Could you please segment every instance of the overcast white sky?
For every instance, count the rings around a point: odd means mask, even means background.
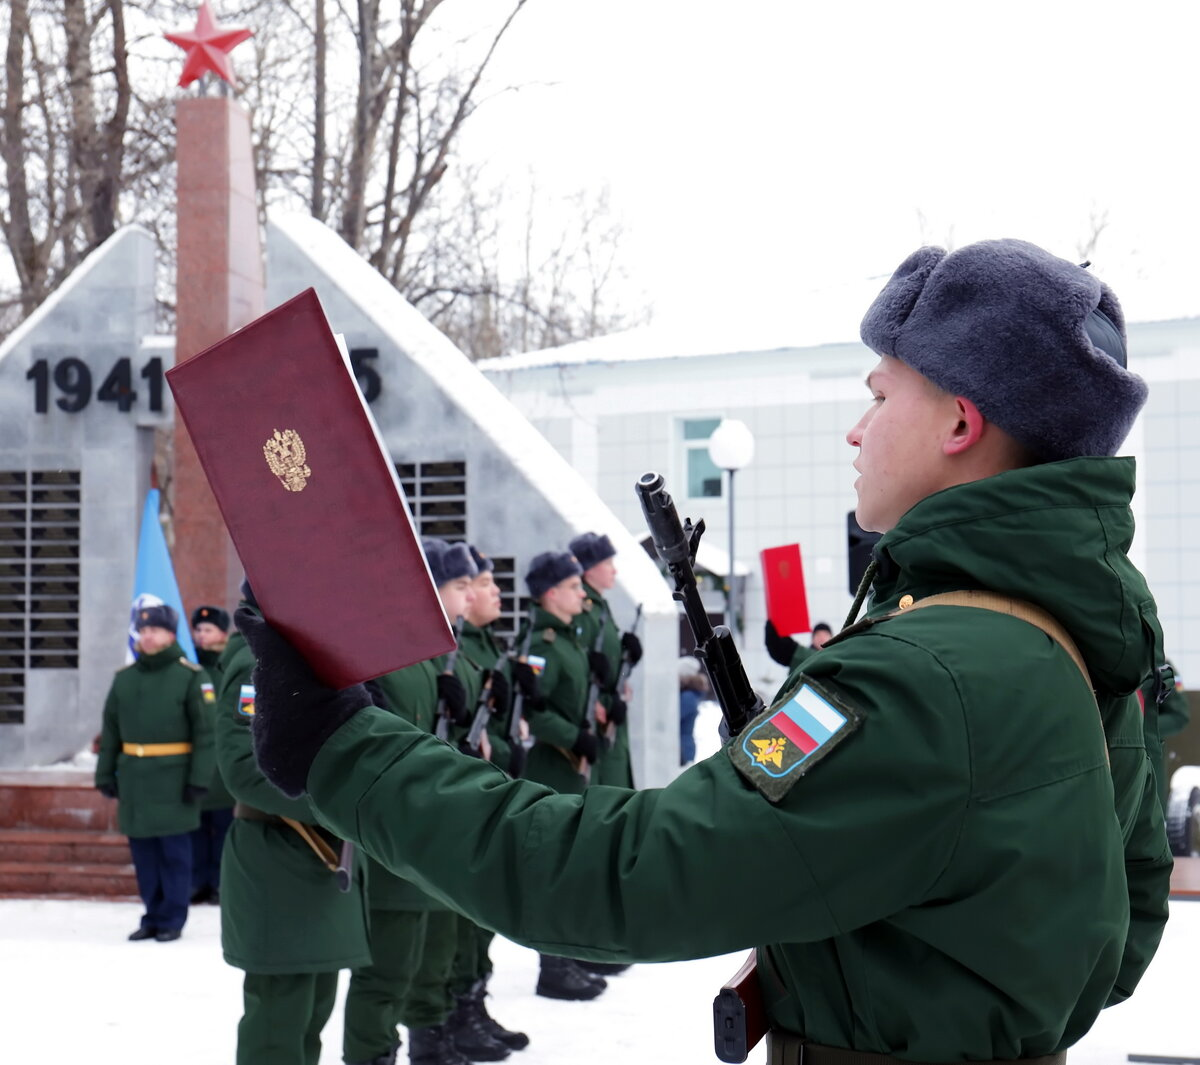
[[[856,335],[862,278],[885,277],[918,245],[1018,235],[1072,258],[1100,215],[1109,221],[1092,256],[1095,272],[1115,287],[1131,320],[1200,314],[1200,213],[1196,206],[1199,4],[1184,0],[1006,2],[804,2],[800,0],[530,0],[495,59],[495,81],[525,87],[494,100],[475,116],[468,147],[520,181],[531,172],[547,194],[606,185],[628,229],[627,264],[656,307],[658,322],[721,313],[785,321],[853,289],[847,340]],[[502,6],[495,0],[465,0],[486,19]]]

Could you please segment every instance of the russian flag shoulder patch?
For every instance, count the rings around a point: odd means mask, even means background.
[[[255,688],[253,684],[242,684],[240,688],[238,704],[238,711],[242,716],[249,717],[254,716],[255,712]]]
[[[772,802],[779,802],[797,781],[861,726],[864,716],[826,686],[802,675],[797,684],[788,690],[769,708],[753,720],[725,749],[735,767],[743,777]]]

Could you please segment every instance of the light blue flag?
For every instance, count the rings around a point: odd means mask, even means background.
[[[189,659],[196,661],[196,655],[190,631],[188,617],[184,610],[170,555],[159,518],[159,490],[151,489],[147,494],[139,537],[128,639],[128,661],[132,662],[135,656],[133,649],[137,639],[135,620],[139,610],[148,605],[167,604],[178,613],[177,640]]]

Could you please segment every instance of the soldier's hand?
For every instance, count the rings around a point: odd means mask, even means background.
[[[259,767],[270,782],[291,798],[304,794],[308,772],[323,743],[357,711],[371,704],[371,697],[361,684],[337,691],[325,685],[316,677],[304,657],[258,613],[247,607],[238,608],[234,620],[258,662],[252,676],[255,687],[255,713],[252,719],[254,748]]]
[[[506,677],[498,671],[491,671],[491,700],[493,713],[505,713],[511,704],[511,689]]]
[[[96,788],[104,797],[111,799],[116,799],[118,796],[117,788],[115,786],[107,785],[97,785]]]
[[[184,786],[183,797],[183,801],[188,804],[195,804],[204,798],[208,793],[209,789],[205,787],[188,784]]]
[[[471,717],[467,705],[467,695],[465,686],[460,679],[452,674],[442,673],[437,676],[437,694],[451,720],[459,727],[471,724]]]
[[[627,720],[628,710],[627,703],[619,696],[615,694],[611,696],[611,704],[608,709],[607,718],[609,723],[619,726]]]
[[[643,651],[641,643],[638,637],[632,632],[626,632],[621,637],[621,646],[624,653],[631,666],[636,666],[643,656]]]
[[[580,729],[575,742],[572,747],[572,752],[593,764],[596,760],[598,747],[597,738],[587,727]]]
[[[540,685],[538,677],[532,666],[526,662],[516,661],[513,665],[513,676],[519,691],[524,699],[530,703],[540,702],[541,698]]]
[[[607,658],[601,651],[589,650],[587,655],[590,670],[595,681],[603,688],[609,684],[609,663]]]
[[[772,622],[768,619],[765,626],[765,645],[769,655],[774,661],[783,666],[790,667],[792,658],[799,647],[798,643],[790,638],[779,634]]]

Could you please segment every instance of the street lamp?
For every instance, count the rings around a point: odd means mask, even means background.
[[[737,471],[750,463],[754,452],[754,439],[748,427],[740,420],[726,418],[722,420],[711,436],[709,442],[709,454],[715,465],[727,471],[729,475],[729,536],[728,599],[730,619],[729,628],[736,638],[737,627],[736,614],[736,590],[734,569],[735,521],[734,476]]]

